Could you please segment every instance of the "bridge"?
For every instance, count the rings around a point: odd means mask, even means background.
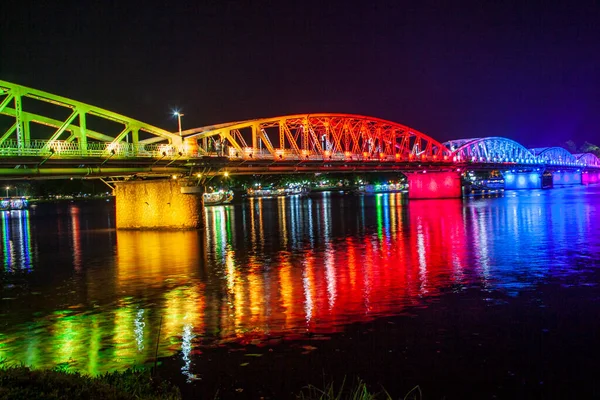
[[[461,175],[467,170],[498,169],[504,174],[506,187],[510,189],[541,187],[542,173],[552,174],[555,185],[593,183],[600,181],[600,160],[593,153],[573,154],[560,147],[528,149],[509,138],[493,137],[453,140],[443,143],[419,131],[398,123],[361,115],[325,113],[291,115],[233,122],[191,129],[176,133],[94,106],[42,91],[0,80],[0,176],[6,179],[40,179],[75,176],[87,178],[166,176],[181,177],[182,192],[191,193],[190,189],[208,177],[225,174],[270,174],[306,172],[356,172],[397,171],[408,175],[410,198],[459,197],[461,188]]]

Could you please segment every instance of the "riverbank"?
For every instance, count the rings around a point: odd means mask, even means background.
[[[70,196],[66,195],[66,196],[37,197],[32,197],[27,199],[30,204],[35,204],[58,203],[78,201],[87,201],[110,200],[115,198],[111,195],[95,196]]]
[[[42,370],[32,370],[23,366],[4,366],[0,363],[0,399],[56,400],[61,399],[118,400],[180,400],[182,397],[178,387],[169,382],[152,376],[150,370],[141,370],[131,369],[121,372],[114,372],[95,377],[74,372],[69,372],[64,369]],[[357,378],[352,382],[345,379],[341,382],[332,382],[324,386],[308,385],[291,397],[302,400],[342,400],[346,399],[359,400],[391,400],[392,398],[385,390],[375,393],[371,393],[366,383]],[[416,387],[403,398],[408,399],[420,399],[420,388]],[[218,390],[210,398],[214,399],[229,398],[228,394],[221,396]],[[243,389],[238,388],[235,393],[244,398]]]
[[[68,372],[64,369],[42,370],[32,370],[23,366],[7,366],[0,364],[0,399],[22,399],[33,400],[74,399],[107,400],[174,400],[182,399],[178,388],[170,383],[159,379],[153,378],[147,370],[128,369],[122,372],[113,372],[94,377],[73,372]]]

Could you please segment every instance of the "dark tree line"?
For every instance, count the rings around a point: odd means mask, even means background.
[[[568,140],[570,141],[565,142],[565,148],[570,152],[574,154],[581,153],[590,153],[594,154],[598,157],[600,157],[600,147],[586,141],[582,145],[578,147],[573,140]]]

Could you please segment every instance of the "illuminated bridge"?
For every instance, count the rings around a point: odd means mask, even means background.
[[[197,128],[174,133],[104,109],[42,91],[0,80],[0,176],[5,179],[39,178],[62,176],[95,178],[112,177],[177,176],[188,189],[207,177],[222,174],[265,174],[307,172],[355,172],[398,171],[406,174],[409,182],[409,198],[456,197],[461,194],[461,176],[466,170],[497,169],[503,172],[507,188],[530,188],[541,187],[542,174],[552,174],[555,184],[595,183],[600,179],[600,160],[593,154],[572,154],[560,147],[528,149],[510,139],[499,137],[454,140],[442,143],[423,133],[401,124],[367,116],[325,113],[293,115],[233,122]]]
[[[79,175],[104,176],[143,173],[158,175],[189,172],[193,168],[216,168],[233,174],[306,171],[389,170],[420,170],[430,168],[444,169],[463,166],[487,168],[536,166],[548,168],[585,169],[600,169],[600,162],[594,154],[573,154],[559,147],[528,149],[510,139],[495,137],[455,140],[442,143],[419,131],[397,123],[370,117],[345,114],[302,114],[234,122],[186,130],[180,135],[113,112],[55,95],[0,80],[0,175],[7,176]]]

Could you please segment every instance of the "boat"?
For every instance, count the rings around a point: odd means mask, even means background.
[[[0,202],[0,211],[23,210],[28,209],[29,205],[27,199],[23,197],[13,197],[9,198],[3,198]]]
[[[219,205],[226,204],[230,203],[233,199],[234,195],[233,191],[225,191],[221,190],[216,192],[206,193],[203,194],[203,199],[205,207],[206,206]]]
[[[393,183],[389,184],[384,184],[370,185],[372,184],[362,185],[358,186],[354,192],[354,194],[361,195],[366,195],[382,193],[394,193],[403,192],[407,190],[406,185],[401,183]]]
[[[257,189],[251,188],[247,189],[246,196],[249,197],[273,197],[296,196],[307,196],[310,190],[309,188],[305,187],[291,187],[289,188],[273,188]]]
[[[260,189],[248,188],[246,194],[247,197],[276,197],[285,196],[285,189],[281,188],[272,188]]]
[[[293,187],[286,189],[285,188],[286,196],[302,196],[300,197],[308,196],[309,192],[310,192],[310,188],[302,186],[297,186],[299,187]]]
[[[472,196],[484,195],[497,194],[503,193],[505,185],[504,179],[484,179],[466,183],[464,186],[463,192],[465,195]]]

